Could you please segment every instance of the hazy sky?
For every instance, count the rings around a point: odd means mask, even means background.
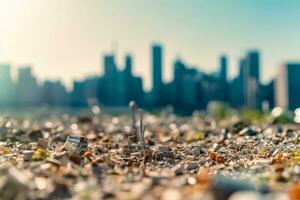
[[[42,80],[46,78],[55,79],[62,79],[69,85],[72,79],[94,74],[102,73],[102,55],[107,52],[116,51],[119,66],[124,65],[123,56],[127,53],[132,53],[134,57],[134,73],[145,77],[146,81],[145,87],[149,88],[151,79],[150,75],[150,45],[154,42],[160,42],[164,45],[165,58],[164,79],[169,80],[172,76],[172,64],[175,58],[179,56],[188,64],[197,66],[207,72],[216,70],[218,65],[218,57],[224,53],[230,57],[230,75],[236,74],[238,59],[251,49],[259,49],[262,55],[262,70],[263,80],[266,81],[273,77],[278,66],[285,61],[295,61],[300,60],[300,0],[294,0],[0,0],[0,63],[12,63],[14,68],[29,64],[33,66],[35,74]]]

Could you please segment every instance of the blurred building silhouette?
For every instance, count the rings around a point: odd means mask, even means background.
[[[14,96],[15,91],[14,84],[12,80],[11,73],[11,66],[8,64],[0,64],[0,104],[5,105],[14,105]]]
[[[244,87],[245,81],[245,75],[244,77],[245,71],[245,59],[241,59],[239,62],[239,71],[238,76],[233,79],[229,84],[229,89],[230,87],[229,94],[229,102],[231,106],[238,108],[242,108],[245,104],[245,94],[244,90],[245,86]]]
[[[269,109],[273,108],[275,105],[275,92],[274,94],[275,86],[275,81],[273,80],[266,84],[260,84],[259,87],[257,96],[260,103],[260,109],[265,110],[267,105],[268,110]]]
[[[162,96],[162,87],[163,89],[162,74],[163,56],[162,48],[161,46],[156,44],[157,45],[153,45],[152,50],[152,73],[153,85],[152,90],[153,100],[153,104],[157,106],[160,106],[161,102],[160,100]]]
[[[53,106],[68,106],[69,104],[69,96],[64,85],[59,81],[45,81],[42,86],[41,91],[41,95],[40,100],[42,105]]]
[[[133,75],[133,57],[129,54],[125,55],[122,67],[117,66],[114,53],[106,54],[103,57],[102,66],[104,70],[103,75],[96,75],[80,80],[74,80],[72,89],[69,93],[61,81],[51,81],[47,80],[39,85],[29,66],[22,67],[18,69],[17,80],[13,81],[11,74],[11,67],[7,64],[0,64],[0,106],[39,106],[43,105],[54,106],[61,106],[84,107],[88,106],[91,100],[95,100],[104,106],[113,107],[125,107],[132,100],[136,101],[139,106],[150,108],[159,108],[172,105],[176,111],[183,112],[190,112],[196,109],[206,109],[209,103],[213,101],[228,103],[232,107],[240,109],[245,108],[268,110],[276,105],[294,109],[300,106],[300,93],[298,92],[300,85],[297,79],[300,74],[300,64],[294,63],[284,65],[280,67],[277,79],[273,80],[266,84],[260,83],[260,55],[257,50],[249,51],[239,62],[239,66],[238,75],[229,81],[227,76],[228,70],[228,58],[224,55],[220,56],[219,61],[219,70],[213,73],[206,73],[198,69],[194,66],[189,66],[184,60],[177,58],[173,64],[173,80],[167,83],[163,83],[163,48],[160,44],[156,44],[151,47],[152,87],[150,92],[143,91],[143,78]]]
[[[122,89],[122,88],[119,87],[120,85],[121,78],[115,62],[115,58],[113,54],[109,55],[105,55],[104,58],[104,76],[103,76],[105,88],[105,93],[104,104],[118,106],[116,105],[121,104],[123,98],[120,93]]]
[[[259,82],[259,78],[260,62],[259,53],[256,51],[252,51],[247,54],[245,59],[244,70],[244,86],[245,98],[246,102],[245,103],[248,108],[259,108],[260,104],[258,97]]]
[[[18,78],[16,87],[16,91],[17,99],[16,97],[17,105],[24,106],[30,106],[28,107],[39,105],[40,101],[40,93],[41,91],[37,84],[37,80],[32,73],[32,70],[30,66],[25,66],[18,69]]]
[[[295,109],[299,107],[300,107],[300,83],[299,79],[300,73],[300,63],[289,63],[279,67],[278,74],[276,84],[276,105],[282,107],[290,109]]]
[[[207,106],[210,101],[215,101],[213,100],[221,101],[220,97],[221,97],[220,91],[223,86],[222,86],[221,82],[217,73],[212,74],[208,74],[202,73],[201,77],[200,94],[200,101],[201,109],[206,109]]]
[[[195,69],[189,67],[184,64],[182,60],[178,59],[177,59],[174,64],[174,71],[173,90],[169,90],[174,92],[173,93],[168,95],[172,98],[169,102],[172,102],[175,108],[175,109],[180,110],[184,108],[189,110],[198,108],[197,107],[199,98],[198,97],[198,90],[200,82],[197,78],[199,74],[199,72]]]
[[[225,102],[227,102],[229,97],[228,92],[228,83],[227,78],[228,62],[227,58],[224,54],[220,59],[220,70],[219,74],[220,86],[220,90],[219,92],[220,96],[219,100]]]

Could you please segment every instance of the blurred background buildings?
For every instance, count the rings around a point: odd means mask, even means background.
[[[143,91],[143,79],[133,75],[133,59],[131,55],[126,55],[124,59],[124,67],[117,66],[114,54],[104,54],[102,66],[105,69],[103,75],[96,75],[80,81],[74,80],[72,91],[67,91],[65,86],[59,81],[52,81],[46,80],[39,86],[37,79],[34,75],[30,66],[24,66],[19,68],[16,81],[13,81],[11,74],[11,66],[7,64],[0,64],[0,105],[6,107],[32,107],[39,106],[74,107],[87,107],[90,100],[96,100],[99,104],[109,107],[124,107],[128,105],[129,101],[133,100],[143,107],[152,109],[161,108],[170,105],[174,106],[175,111],[186,112],[190,112],[197,109],[202,110],[206,109],[209,102],[213,101],[224,102],[237,109],[243,108],[258,109],[262,109],[262,105],[268,108],[279,106],[290,109],[294,109],[300,107],[300,83],[298,79],[300,75],[300,64],[295,63],[291,63],[281,66],[277,77],[266,84],[261,84],[260,79],[261,62],[259,51],[255,50],[249,51],[240,61],[239,74],[230,81],[227,76],[228,66],[228,59],[226,55],[220,56],[219,67],[219,71],[211,74],[205,73],[197,70],[195,66],[189,66],[182,60],[178,58],[174,61],[173,68],[174,77],[172,81],[168,82],[163,82],[163,70],[164,48],[159,44],[154,44],[151,49],[152,65],[152,89],[148,92]]]

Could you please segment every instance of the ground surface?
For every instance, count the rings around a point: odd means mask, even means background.
[[[256,122],[248,122],[242,121],[237,117],[232,117],[225,120],[217,121],[207,116],[196,114],[189,117],[179,117],[169,113],[158,115],[145,114],[141,126],[138,114],[117,116],[103,115],[62,115],[43,118],[23,119],[2,117],[1,139],[0,146],[0,199],[150,199],[215,199],[219,200],[232,199],[270,199],[274,200],[295,199],[300,199],[300,187],[299,183],[300,171],[300,127],[294,124],[276,125],[272,121]],[[88,148],[80,148],[81,142],[73,143],[74,149],[65,144],[68,136],[82,136],[88,140]],[[136,119],[136,124],[132,123],[132,117]]]

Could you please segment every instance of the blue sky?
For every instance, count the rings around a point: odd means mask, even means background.
[[[150,66],[150,45],[155,42],[159,42],[164,46],[165,58],[164,79],[169,81],[172,77],[172,65],[175,58],[180,57],[188,64],[197,66],[204,71],[211,72],[217,70],[218,64],[218,57],[222,54],[228,55],[230,60],[230,75],[234,76],[237,71],[238,60],[245,54],[247,50],[257,49],[261,52],[262,64],[262,81],[267,81],[274,77],[278,66],[287,61],[300,61],[300,1],[295,0],[157,0],[59,0],[0,0],[0,63],[11,63],[15,68],[21,65],[29,64],[33,66],[36,75],[41,79],[61,79],[70,85],[72,79],[103,72],[101,56],[105,53],[113,51],[117,53],[118,65],[123,66],[123,56],[127,53],[132,53],[134,57],[134,73],[143,76],[146,81],[145,88],[151,87]]]

